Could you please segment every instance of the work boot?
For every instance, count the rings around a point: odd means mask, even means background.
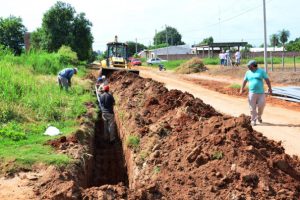
[[[256,126],[256,121],[254,120],[255,121],[251,121],[251,125],[254,126]]]
[[[261,118],[258,118],[258,122],[261,123],[263,122]]]

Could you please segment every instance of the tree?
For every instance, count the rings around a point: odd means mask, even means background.
[[[67,45],[68,47],[72,43],[73,35],[73,26],[72,26],[74,18],[75,11],[73,7],[72,8],[70,4],[67,4],[59,1],[44,14],[42,24],[42,28],[44,29],[46,42],[47,50],[51,52],[56,51],[63,45]]]
[[[75,9],[69,4],[64,3],[59,1],[46,12],[43,17],[42,27],[36,31],[32,33],[31,42],[33,48],[38,49],[46,50],[49,52],[54,52],[58,50],[63,45],[71,47],[73,51],[77,53],[79,60],[89,60],[92,56],[92,49],[93,37],[91,33],[91,29],[92,23],[85,18],[85,14],[81,13],[77,15]]]
[[[80,14],[76,16],[73,22],[73,38],[71,47],[77,53],[79,60],[87,60],[92,57],[93,52],[92,45],[93,41],[93,37],[91,33],[91,28],[92,24],[89,20],[85,19],[85,15],[84,13],[80,13]]]
[[[129,41],[127,42],[128,46],[128,53],[129,57],[133,56],[136,52],[136,46],[137,44],[137,52],[141,52],[139,51],[146,49],[146,46],[142,45],[144,44],[138,43],[136,44],[136,43],[132,41]]]
[[[12,50],[16,55],[20,55],[24,46],[24,37],[26,30],[25,26],[22,23],[22,19],[19,17],[11,16],[7,18],[1,18],[0,16],[0,45],[2,45]]]
[[[209,45],[213,43],[214,41],[213,37],[211,36],[207,38],[204,38],[200,44],[205,44]]]
[[[272,34],[270,37],[270,43],[273,48],[274,46],[274,50],[275,48],[279,43],[279,38],[277,34]]]
[[[39,50],[46,49],[47,49],[47,44],[45,43],[46,41],[45,37],[46,35],[44,31],[44,29],[40,28],[37,29],[37,30],[31,33],[30,37],[30,41],[31,49]]]
[[[298,39],[297,37],[294,41],[290,41],[289,43],[287,43],[286,47],[287,51],[300,51],[300,37]]]
[[[290,35],[290,32],[287,30],[284,29],[278,32],[280,33],[278,34],[280,42],[282,43],[284,50],[285,48],[285,43],[287,42]]]
[[[168,26],[167,25],[166,29],[157,33],[156,34],[154,37],[154,44],[157,45],[161,44],[166,43],[169,45],[181,45],[185,43],[181,41],[182,37],[180,33],[175,28]]]

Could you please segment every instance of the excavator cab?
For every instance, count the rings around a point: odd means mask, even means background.
[[[101,67],[99,76],[100,75],[109,75],[115,71],[125,70],[131,72],[138,74],[140,73],[138,72],[140,71],[131,69],[131,64],[128,59],[128,45],[125,43],[121,43],[117,41],[117,36],[115,36],[115,41],[107,44],[106,58],[105,59],[101,61]]]

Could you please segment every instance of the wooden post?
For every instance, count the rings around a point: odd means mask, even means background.
[[[274,68],[273,64],[273,60],[272,51],[271,54],[271,69],[272,73],[274,70],[273,66]]]
[[[296,72],[296,58],[294,54],[293,58],[294,62],[294,72]]]

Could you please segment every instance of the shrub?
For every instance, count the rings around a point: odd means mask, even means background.
[[[72,51],[73,50],[69,47],[64,45],[58,50],[58,54],[60,58],[60,63],[67,65],[70,64],[74,64],[74,65],[78,64],[78,58],[76,52]]]
[[[17,123],[13,122],[11,122],[7,124],[0,127],[0,139],[3,138],[9,138],[15,141],[22,140],[20,139],[25,139],[26,137],[25,133],[21,131],[23,130],[21,128]]]

